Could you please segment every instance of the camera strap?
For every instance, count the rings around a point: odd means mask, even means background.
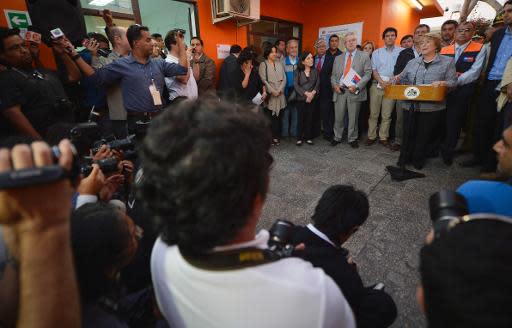
[[[261,249],[253,247],[239,249],[201,254],[188,254],[180,249],[180,252],[184,259],[191,265],[200,269],[212,271],[225,271],[236,270],[270,263],[280,259],[282,257],[268,249]]]

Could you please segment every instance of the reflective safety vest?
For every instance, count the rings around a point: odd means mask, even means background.
[[[483,46],[483,44],[478,43],[471,41],[460,55],[456,63],[455,62],[457,74],[458,76],[467,71],[471,68]],[[440,54],[443,55],[454,58],[456,53],[455,43],[453,44],[442,48]]]

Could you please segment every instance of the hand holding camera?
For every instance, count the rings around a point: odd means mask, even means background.
[[[0,191],[0,224],[13,224],[18,226],[21,232],[37,229],[42,229],[49,226],[58,225],[68,220],[71,209],[71,198],[73,190],[70,180],[63,177],[47,183],[24,185],[22,184],[18,187],[10,188]],[[27,179],[38,174],[45,168],[54,166],[50,148],[45,142],[35,142],[30,145],[17,145],[10,150],[6,149],[0,149],[0,173],[2,182]],[[71,171],[74,157],[71,143],[67,140],[62,140],[59,145],[60,156],[57,165],[66,171]]]
[[[106,181],[105,177],[98,164],[93,164],[91,173],[86,177],[82,179],[77,189],[78,193],[81,195],[96,195],[102,190],[105,185]]]

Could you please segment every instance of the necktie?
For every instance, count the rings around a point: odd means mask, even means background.
[[[343,75],[344,78],[348,73],[350,69],[352,60],[352,53],[349,53],[349,56],[346,63]]]
[[[455,61],[456,63],[457,61],[458,60],[460,56],[462,51],[462,46],[461,48],[460,46],[456,48]]]
[[[318,72],[320,72],[322,68],[322,57],[318,57],[318,61],[317,66],[316,68]]]

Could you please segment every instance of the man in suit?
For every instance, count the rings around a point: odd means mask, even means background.
[[[314,111],[321,117],[324,140],[332,141],[333,136],[334,114],[334,108],[332,100],[333,93],[330,80],[331,78],[332,69],[335,57],[342,53],[337,48],[339,54],[333,55],[329,52],[327,52],[327,44],[326,40],[319,37],[315,43],[316,55],[314,60],[314,66],[320,74],[320,86],[317,104],[317,110]]]
[[[496,161],[495,154],[492,148],[493,143],[498,140],[501,131],[497,131],[497,121],[498,117],[496,100],[499,94],[497,90],[502,78],[507,62],[512,56],[512,0],[510,0],[504,3],[503,12],[503,18],[505,27],[495,32],[491,39],[490,54],[485,74],[485,81],[481,91],[478,107],[475,113],[474,140],[473,158],[460,164],[466,167],[479,165],[482,166],[482,172],[486,173],[495,172],[496,168]]]
[[[221,66],[219,77],[219,84],[218,89],[220,97],[228,97],[233,92],[234,86],[233,82],[231,81],[231,77],[233,72],[238,66],[237,59],[240,54],[242,50],[240,46],[235,44],[230,47],[230,52],[229,56],[225,58]]]
[[[369,214],[369,205],[367,197],[363,192],[356,190],[351,186],[335,185],[326,190],[317,204],[312,218],[313,224],[309,224],[305,227],[295,226],[292,240],[294,245],[303,243],[305,247],[301,254],[304,259],[310,262],[316,267],[322,268],[336,283],[343,293],[355,314],[357,327],[387,327],[392,324],[397,315],[396,306],[392,298],[381,289],[373,287],[364,287],[356,265],[349,255],[347,250],[342,248],[342,244],[350,238],[366,220]]]
[[[328,141],[332,141],[334,137],[334,105],[332,101],[332,92],[331,79],[332,67],[334,63],[334,59],[340,55],[341,55],[341,51],[338,47],[339,43],[338,35],[334,34],[329,37],[329,49],[325,50],[323,49],[325,41],[322,39],[318,39],[315,43],[316,52],[315,61],[315,67],[318,71],[318,64],[320,61],[320,91],[318,95],[318,103],[317,101],[318,108],[317,112],[321,114],[322,122],[323,138]]]
[[[348,137],[348,142],[352,148],[358,148],[358,119],[361,103],[367,99],[367,95],[366,84],[370,81],[372,73],[371,60],[367,53],[357,49],[357,38],[355,33],[351,32],[345,35],[345,42],[346,52],[339,56],[334,61],[331,77],[331,84],[333,91],[333,99],[335,110],[334,135],[331,145],[335,146],[341,142],[344,129],[344,118],[347,111],[349,116]],[[348,75],[351,69],[360,76],[347,85],[342,80]]]

